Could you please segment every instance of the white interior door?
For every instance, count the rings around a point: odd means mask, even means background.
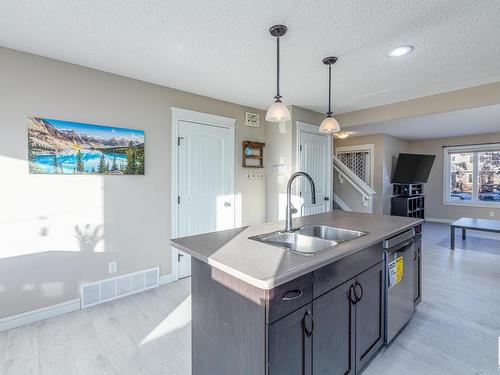
[[[316,205],[311,205],[311,190],[310,185],[306,179],[301,178],[299,195],[303,198],[303,206],[301,212],[302,215],[308,215],[331,211],[331,186],[332,182],[331,157],[331,136],[319,133],[317,126],[299,125],[298,130],[299,157],[298,158],[298,170],[305,172],[311,176],[314,181],[316,190]]]
[[[178,237],[182,237],[232,228],[235,222],[234,207],[233,177],[231,161],[231,131],[227,128],[184,121],[178,121]],[[185,277],[191,275],[191,261],[188,255],[180,252],[178,270],[179,277]]]

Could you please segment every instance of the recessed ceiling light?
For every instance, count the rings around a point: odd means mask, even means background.
[[[396,48],[389,53],[389,56],[394,57],[400,57],[408,54],[412,52],[413,48],[412,46],[408,45],[404,46],[403,46]]]
[[[342,132],[337,132],[335,135],[340,139],[344,139],[350,136],[351,133],[347,132],[340,131]]]

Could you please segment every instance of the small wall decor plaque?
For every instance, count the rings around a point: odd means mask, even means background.
[[[259,114],[255,113],[247,112],[245,114],[245,125],[251,127],[259,127]]]
[[[42,118],[28,117],[28,150],[29,172],[33,174],[86,174],[109,175],[144,175],[144,131],[140,130],[121,128]]]

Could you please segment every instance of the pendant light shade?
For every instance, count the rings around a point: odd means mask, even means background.
[[[322,122],[319,129],[319,132],[324,133],[336,133],[340,131],[340,126],[336,119],[332,117],[333,113],[331,109],[331,68],[333,64],[337,61],[337,58],[332,56],[333,57],[327,57],[323,59],[323,63],[329,67],[329,99],[327,116]]]
[[[285,34],[287,30],[286,26],[282,25],[276,25],[271,27],[269,31],[272,36],[276,37],[277,43],[277,92],[275,97],[275,102],[270,106],[266,114],[266,121],[273,122],[289,121],[291,119],[291,115],[289,110],[286,105],[281,102],[282,97],[279,90],[280,78],[280,51],[279,44],[280,38]]]
[[[289,110],[287,106],[280,101],[277,101],[271,105],[267,111],[265,120],[269,122],[273,122],[288,121],[291,119],[291,115]]]
[[[335,118],[331,117],[326,117],[322,122],[319,129],[319,132],[324,133],[336,133],[340,131],[340,127],[339,124]]]

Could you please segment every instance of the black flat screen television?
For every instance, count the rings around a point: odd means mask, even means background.
[[[435,159],[435,155],[414,154],[400,153],[398,158],[393,176],[391,182],[394,183],[427,183],[432,166]]]

